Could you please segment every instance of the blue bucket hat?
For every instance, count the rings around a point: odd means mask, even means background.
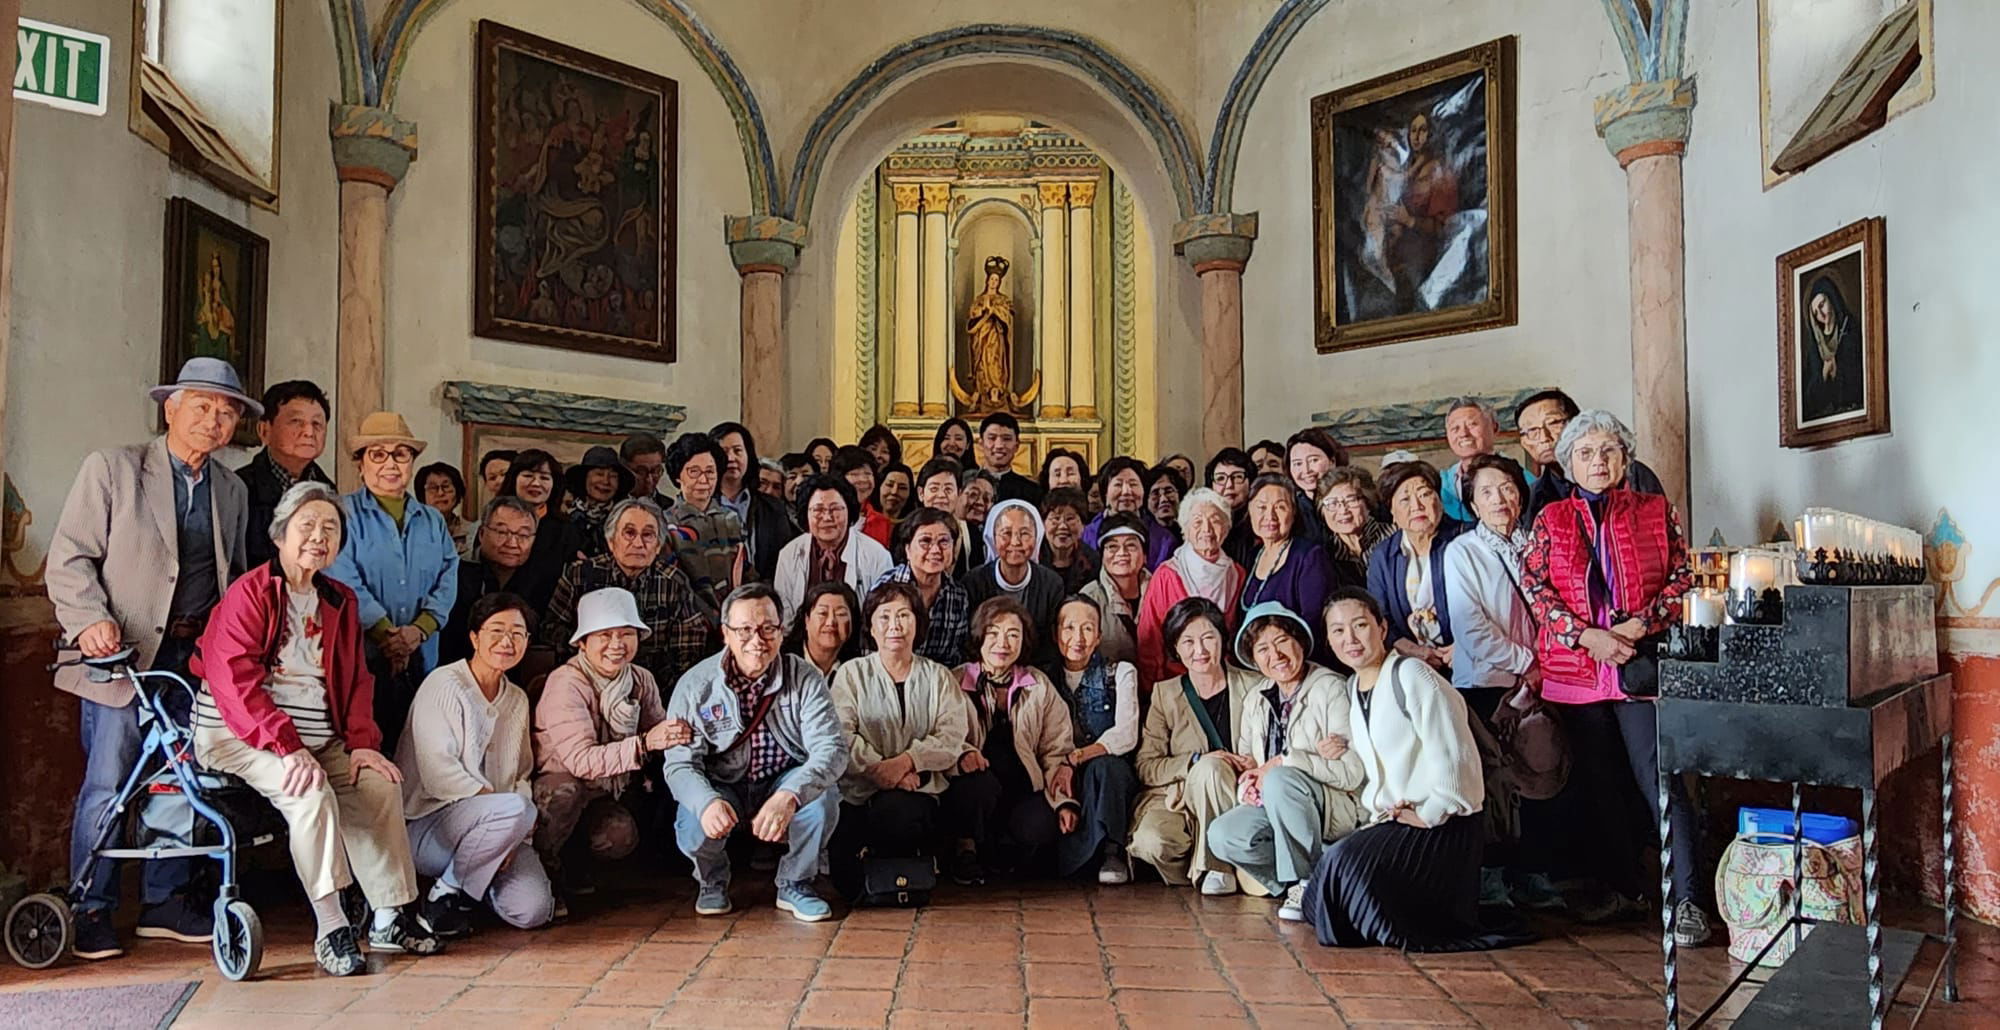
[[[1271,616],[1287,619],[1296,624],[1304,637],[1305,643],[1304,650],[1309,655],[1314,645],[1314,636],[1309,623],[1302,617],[1277,601],[1265,601],[1254,606],[1245,613],[1234,642],[1234,648],[1239,664],[1248,669],[1257,669],[1256,665],[1248,648],[1253,642],[1247,638],[1250,626],[1260,619]]]
[[[194,357],[185,362],[175,382],[158,385],[148,390],[148,395],[154,402],[162,402],[176,392],[182,390],[192,390],[224,395],[238,402],[244,409],[245,418],[260,419],[264,410],[262,404],[246,392],[235,369],[226,360],[210,357]]]

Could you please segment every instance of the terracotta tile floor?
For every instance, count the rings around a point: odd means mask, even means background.
[[[487,928],[436,958],[375,957],[368,974],[342,981],[318,975],[305,942],[308,924],[294,911],[270,913],[262,975],[251,983],[221,980],[201,947],[142,941],[124,959],[87,965],[71,961],[39,975],[0,962],[0,991],[191,978],[203,982],[176,1027],[269,1030],[316,1026],[617,1027],[1130,1027],[1241,1025],[1325,1028],[1382,1024],[1537,1028],[1658,1026],[1662,1018],[1656,939],[1645,927],[1587,928],[1548,921],[1538,945],[1499,953],[1408,957],[1388,951],[1321,949],[1306,928],[1277,922],[1270,900],[1211,899],[1154,885],[1088,891],[1055,885],[945,892],[925,911],[865,910],[814,927],[798,923],[772,908],[768,883],[739,885],[736,915],[695,918],[684,887],[597,901],[564,925],[534,933]],[[2000,1018],[2000,930],[1966,923],[1961,975],[1966,1001],[1927,1013],[1925,1027],[1993,1027]],[[1724,950],[1708,947],[1682,964],[1688,1002],[1707,1000],[1730,976]],[[1905,909],[1899,922],[1937,917]],[[1891,1025],[1907,1025],[1910,1008],[1904,1004]]]

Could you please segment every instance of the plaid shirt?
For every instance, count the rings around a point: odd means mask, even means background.
[[[940,588],[929,609],[926,636],[915,649],[915,653],[950,667],[955,667],[965,661],[965,651],[970,632],[971,607],[967,591],[948,574],[941,578]],[[914,583],[914,573],[906,562],[893,567],[877,584],[892,582]]]
[[[748,756],[747,781],[753,783],[763,782],[788,770],[794,763],[769,725],[767,719],[751,731],[750,738],[741,744]],[[738,673],[733,655],[723,658],[724,679],[738,698],[740,718],[746,726],[755,716],[760,700],[767,692],[776,689],[775,662],[761,677],[753,679]]]
[[[542,640],[562,661],[577,651],[569,642],[576,628],[577,599],[595,590],[615,586],[633,593],[642,619],[652,632],[641,640],[635,662],[653,674],[665,700],[684,671],[716,651],[718,630],[703,611],[685,574],[665,555],[636,576],[628,576],[608,554],[570,562],[555,585],[541,629]]]

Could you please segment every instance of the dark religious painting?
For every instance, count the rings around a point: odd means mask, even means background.
[[[1516,324],[1514,204],[1514,37],[1506,37],[1314,98],[1311,117],[1315,230],[1316,343],[1321,353]]]
[[[261,396],[264,376],[264,340],[268,282],[268,240],[187,199],[177,197],[168,199],[164,250],[163,329],[159,382],[173,382],[183,364],[192,357],[216,357],[231,363],[251,396]],[[240,422],[235,442],[253,447],[257,442],[254,419]]]
[[[1888,431],[1884,219],[1875,217],[1851,224],[1777,258],[1781,443],[1785,447],[1814,447]]]
[[[479,23],[475,331],[477,335],[669,362],[675,360],[675,304],[677,88],[675,81],[484,20]]]

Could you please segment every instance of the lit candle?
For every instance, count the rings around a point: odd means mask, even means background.
[[[1720,627],[1724,620],[1724,601],[1722,592],[1712,589],[1705,588],[1691,591],[1685,600],[1690,625],[1704,627]]]
[[[1802,550],[1806,549],[1806,522],[1805,518],[1795,519],[1793,530],[1792,539],[1795,546]]]
[[[1733,556],[1729,586],[1732,591],[1741,592],[1761,593],[1774,588],[1776,580],[1776,557],[1769,552],[1755,549],[1746,549]]]

